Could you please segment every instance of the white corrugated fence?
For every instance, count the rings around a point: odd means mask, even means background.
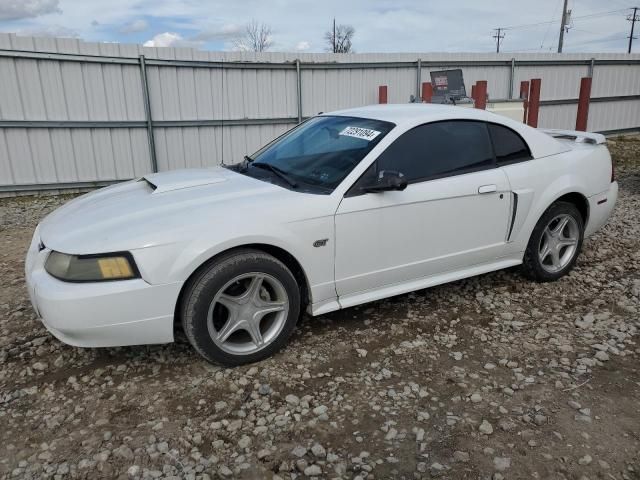
[[[580,77],[593,76],[592,98],[588,128],[592,131],[620,131],[640,128],[640,54],[491,54],[467,53],[333,54],[214,52],[179,48],[149,48],[138,45],[84,42],[73,39],[39,38],[0,34],[0,192],[8,192],[86,187],[137,177],[152,171],[237,162],[300,121],[319,112],[377,103],[378,85],[388,85],[389,103],[404,103],[419,92],[421,81],[429,81],[431,70],[462,67],[467,89],[478,80],[487,80],[490,99],[517,98],[521,79],[542,78],[539,127],[574,129]]]

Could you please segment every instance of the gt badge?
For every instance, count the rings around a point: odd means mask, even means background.
[[[316,240],[313,244],[314,247],[319,248],[317,247],[322,247],[326,245],[328,241],[328,239],[319,239],[321,240]]]

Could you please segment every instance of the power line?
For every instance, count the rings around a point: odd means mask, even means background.
[[[614,1],[617,5],[622,6],[624,5],[626,9],[633,8],[628,6],[629,5],[626,1],[618,0],[611,0],[609,1]]]
[[[632,50],[632,44],[635,37],[634,36],[634,29],[635,23],[636,21],[640,21],[640,17],[637,16],[637,13],[638,7],[633,7],[633,14],[629,15],[626,19],[631,22],[631,29],[629,37],[628,49],[628,53],[630,54]]]
[[[573,42],[571,46],[574,47],[585,45],[589,45],[595,43],[607,43],[615,41],[620,41],[620,40],[628,38],[627,36],[621,35],[620,36],[600,38],[598,38],[586,41],[578,42],[577,43]]]
[[[577,42],[573,41],[570,46],[571,48],[576,47],[598,43],[608,43],[616,41],[616,42],[629,37],[624,35],[620,35],[613,37],[595,38],[590,40],[580,41]],[[536,51],[540,50],[539,46],[534,48],[526,48],[511,50],[503,50],[502,53],[514,53]],[[592,33],[591,31],[586,33]]]
[[[505,36],[504,32],[501,35],[502,28],[497,28],[495,29],[494,30],[495,34],[493,36],[494,39],[496,39],[496,53],[500,53],[500,42]]]
[[[572,17],[572,20],[584,19],[605,16],[626,11],[627,9],[620,9],[604,12],[602,12],[585,15]],[[527,24],[514,25],[505,27],[499,27],[503,30],[509,30],[521,28],[525,28],[538,26],[551,24],[556,22],[556,20],[551,20],[549,21],[539,22],[535,23]]]

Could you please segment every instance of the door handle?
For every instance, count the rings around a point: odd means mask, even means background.
[[[481,194],[492,193],[497,191],[497,187],[494,183],[490,185],[483,185],[479,187],[478,188],[478,193]]]

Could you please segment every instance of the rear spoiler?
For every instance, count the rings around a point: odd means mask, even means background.
[[[596,133],[578,131],[555,129],[539,129],[540,131],[558,139],[563,139],[572,140],[577,143],[602,144],[606,143],[606,139],[604,135]]]

